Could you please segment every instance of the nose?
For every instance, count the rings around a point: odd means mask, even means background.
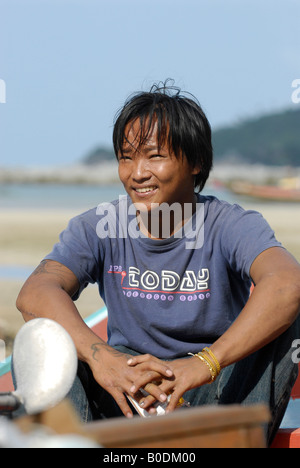
[[[148,166],[147,161],[146,161],[142,158],[136,158],[133,165],[132,172],[132,179],[137,182],[139,182],[147,180],[151,177],[151,173]]]

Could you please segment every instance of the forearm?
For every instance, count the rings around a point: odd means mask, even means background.
[[[285,287],[281,287],[282,277],[275,276],[266,278],[259,282],[243,310],[237,319],[229,328],[210,348],[220,364],[222,369],[244,358],[269,343],[285,331],[294,321],[299,313],[300,301],[299,288],[293,286],[292,282],[284,281]],[[178,359],[168,364],[176,377],[175,380],[165,380],[159,388],[167,394],[171,391],[172,397],[168,408],[171,412],[175,409],[180,397],[188,390],[208,383],[212,376],[206,364],[196,357],[189,359]],[[156,400],[151,396],[145,399],[143,408],[147,408]],[[142,355],[131,359],[130,365],[135,365],[145,359]]]
[[[25,321],[40,317],[48,318],[57,322],[63,326],[73,339],[78,355],[78,359],[88,362],[92,359],[93,353],[93,344],[101,342],[105,346],[105,342],[92,332],[92,330],[85,324],[69,294],[60,287],[56,285],[35,285],[28,283],[22,289],[17,300],[17,307],[22,314]]]
[[[282,279],[278,277],[271,277],[263,280],[256,286],[246,305],[236,320],[231,326],[211,347],[211,349],[219,360],[221,367],[225,367],[242,359],[261,348],[276,338],[289,328],[296,318],[299,312],[299,292],[293,285],[282,287]]]

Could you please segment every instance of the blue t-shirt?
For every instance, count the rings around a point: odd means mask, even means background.
[[[281,245],[275,238],[272,230],[262,216],[254,211],[246,211],[237,205],[232,205],[211,196],[198,195],[197,212],[178,234],[163,240],[154,240],[142,235],[138,227],[134,210],[129,198],[125,196],[109,204],[102,204],[72,219],[67,228],[60,236],[60,241],[46,258],[60,262],[70,269],[78,279],[81,287],[74,300],[89,283],[98,283],[100,294],[106,304],[108,312],[108,344],[113,345],[124,345],[140,353],[149,353],[163,359],[170,359],[198,352],[205,346],[209,346],[225,332],[237,317],[248,299],[251,284],[250,267],[257,256],[268,248]]]

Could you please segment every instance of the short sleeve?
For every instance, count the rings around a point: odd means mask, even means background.
[[[227,216],[223,226],[222,238],[222,250],[232,270],[238,272],[241,276],[245,280],[250,278],[250,269],[253,262],[262,252],[272,247],[282,247],[281,243],[276,240],[274,232],[270,226],[260,213],[252,210],[245,210],[237,205],[232,205]]]
[[[77,278],[80,284],[80,289],[76,296],[90,283],[94,283],[98,281],[99,277],[101,258],[100,252],[101,248],[100,241],[96,233],[96,221],[95,210],[91,210],[70,220],[66,229],[60,235],[58,243],[54,245],[52,252],[44,259],[57,261],[71,270]]]

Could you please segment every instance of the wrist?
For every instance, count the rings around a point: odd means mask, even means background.
[[[210,383],[214,382],[220,373],[221,372],[221,368],[220,364],[218,360],[214,354],[209,348],[205,347],[201,352],[195,354],[191,353],[187,353],[190,355],[197,358],[206,365],[209,371],[210,375]]]
[[[98,336],[89,328],[85,328],[81,333],[81,334],[76,336],[74,341],[76,346],[78,355],[78,359],[86,363],[91,367],[97,360],[100,360],[100,356],[102,352],[104,352],[105,348],[109,345]]]

